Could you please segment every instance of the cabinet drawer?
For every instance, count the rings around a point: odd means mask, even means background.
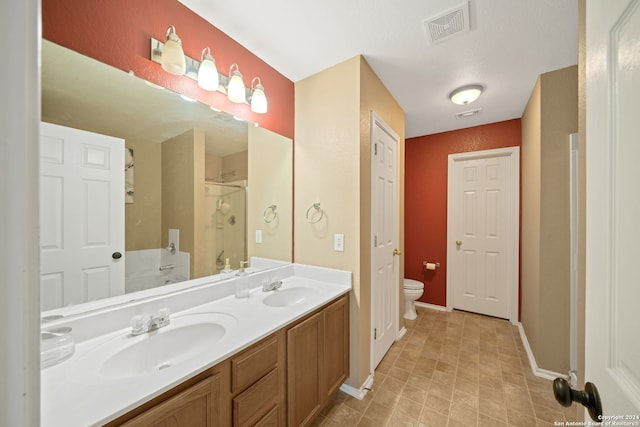
[[[278,427],[280,418],[279,413],[279,406],[276,405],[265,415],[258,421],[254,425],[254,427]]]
[[[275,391],[279,389],[278,378],[278,368],[274,369],[255,384],[233,399],[233,425],[238,427],[248,425],[253,425],[255,421],[264,416],[268,409],[278,403],[278,395]]]
[[[233,358],[231,362],[232,374],[232,393],[237,393],[255,382],[277,366],[278,358],[278,348],[277,337],[273,337],[262,343],[259,344],[238,356]]]

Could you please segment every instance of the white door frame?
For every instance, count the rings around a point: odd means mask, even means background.
[[[0,256],[0,342],[11,343],[2,347],[0,361],[0,426],[40,426],[40,362],[39,333],[40,329],[39,282],[39,216],[38,143],[40,111],[40,77],[41,9],[39,0],[26,0],[18,2],[4,2],[0,16],[0,31],[3,36],[0,44],[10,67],[3,67],[3,76],[0,80],[0,98],[12,101],[0,103],[0,129],[4,130],[0,144],[0,202],[0,233],[3,238]]]
[[[446,279],[447,283],[446,298],[446,311],[453,311],[453,274],[448,261],[454,259],[456,247],[454,240],[454,233],[452,227],[452,218],[454,169],[455,162],[492,157],[508,157],[511,172],[517,178],[512,180],[509,189],[511,216],[512,220],[508,227],[511,234],[507,248],[510,254],[514,254],[513,267],[508,274],[513,284],[509,289],[509,319],[513,324],[517,324],[519,320],[519,232],[520,182],[520,148],[516,146],[504,148],[453,154],[448,155],[448,180],[447,203],[447,268]]]
[[[399,138],[392,128],[385,123],[380,116],[371,110],[370,115],[371,126],[370,127],[370,144],[373,137],[373,130],[376,125],[392,137],[396,144],[396,180],[395,185],[396,189],[395,193],[396,203],[395,219],[396,241],[396,248],[399,241],[399,193],[398,189],[399,175],[399,163],[398,159],[399,145]],[[392,315],[393,329],[396,333],[395,341],[397,341],[400,335],[399,322],[399,278],[397,273],[394,277],[394,285],[397,291],[393,293],[394,297],[392,303],[393,311]],[[375,369],[374,362],[374,315],[373,292],[371,292],[370,300],[371,308],[370,348],[370,372],[373,373]],[[373,182],[373,161],[374,163],[373,149],[371,149],[370,162],[370,174],[371,186]],[[372,278],[374,273],[373,251],[370,256],[370,274]],[[399,266],[399,257],[394,256],[394,268],[396,272],[400,271]],[[370,208],[370,224],[373,225],[373,208]],[[371,207],[373,207],[373,200],[371,200]],[[372,235],[372,230],[370,226],[370,235]],[[373,241],[369,246],[373,248]]]

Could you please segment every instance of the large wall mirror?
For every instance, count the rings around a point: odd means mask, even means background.
[[[102,305],[149,296],[151,290],[176,289],[175,283],[218,274],[228,261],[232,269],[237,269],[240,261],[255,258],[291,262],[292,253],[292,140],[243,121],[48,41],[42,40],[42,112],[43,130],[41,140],[41,308],[45,315],[82,312],[84,307],[95,307],[94,301],[100,300]],[[255,262],[254,269],[267,268],[272,264]],[[90,257],[99,258],[97,264],[84,264]],[[113,179],[106,171],[115,170]],[[90,166],[85,172],[77,166]]]

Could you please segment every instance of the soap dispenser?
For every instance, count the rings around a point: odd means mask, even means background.
[[[226,279],[231,278],[235,275],[235,271],[230,267],[229,258],[225,258],[225,265],[224,269],[220,271],[220,279],[222,280]]]
[[[248,265],[248,261],[240,261],[240,268],[236,275],[235,298],[249,298],[249,273],[245,271],[245,267]]]

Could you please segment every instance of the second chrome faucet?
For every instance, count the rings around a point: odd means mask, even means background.
[[[131,328],[131,335],[134,336],[153,331],[170,324],[170,310],[167,308],[163,308],[159,310],[157,315],[144,316],[142,315],[137,315],[132,318],[130,322]]]

